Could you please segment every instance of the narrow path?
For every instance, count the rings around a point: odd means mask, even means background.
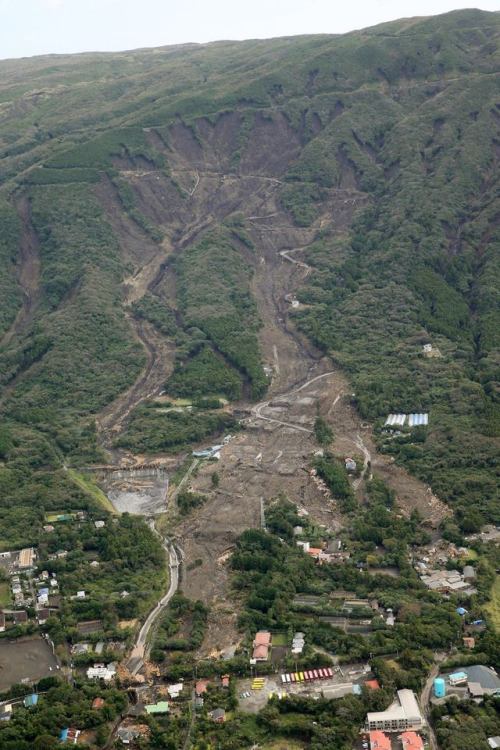
[[[308,274],[313,268],[303,261],[297,260],[291,256],[291,253],[302,251],[307,248],[299,247],[288,250],[283,250],[279,252],[279,255],[286,260],[295,265],[306,270]]]
[[[353,442],[358,449],[362,451],[364,458],[363,470],[361,474],[353,483],[354,488],[357,490],[364,478],[365,479],[370,480],[372,477],[372,473],[367,477],[365,476],[369,466],[371,466],[372,457],[370,452],[364,443],[360,434],[358,432],[356,438]]]
[[[179,483],[176,487],[172,494],[168,498],[168,503],[175,501],[180,491],[187,481],[192,474],[195,469],[200,463],[200,459],[195,458],[190,465]]]

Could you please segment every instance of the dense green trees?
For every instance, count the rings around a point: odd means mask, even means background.
[[[116,446],[129,448],[137,452],[158,453],[175,453],[190,445],[211,437],[216,437],[226,430],[235,429],[237,425],[236,420],[228,413],[218,410],[214,411],[194,408],[191,410],[172,407],[168,408],[159,403],[143,403],[133,411],[125,432],[116,442]]]
[[[197,243],[186,248],[176,261],[179,303],[187,323],[202,330],[222,354],[249,379],[252,387],[252,396],[257,397],[263,393],[268,382],[263,370],[257,337],[260,324],[255,302],[248,288],[253,271],[237,248],[233,246],[224,232],[211,232]]]
[[[59,746],[59,732],[65,727],[77,725],[80,729],[92,729],[102,727],[116,718],[124,711],[127,701],[125,694],[116,688],[106,688],[96,685],[71,685],[51,677],[51,682],[42,680],[38,687],[41,692],[37,706],[32,708],[17,708],[9,722],[2,722],[0,729],[0,747],[4,750],[48,750]],[[105,707],[100,710],[91,709],[92,700],[98,696],[105,700]],[[25,687],[25,694],[30,690]]]

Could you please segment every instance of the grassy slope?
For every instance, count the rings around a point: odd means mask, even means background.
[[[498,633],[500,630],[500,576],[497,575],[494,583],[491,590],[491,599],[490,603],[486,607],[489,613],[494,627]]]

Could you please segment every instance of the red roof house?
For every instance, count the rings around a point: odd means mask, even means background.
[[[364,683],[365,687],[372,690],[378,690],[380,689],[380,685],[378,681],[379,680],[374,679],[373,680],[369,680]]]
[[[271,643],[271,633],[267,631],[260,631],[256,633],[255,638],[253,642],[253,659],[260,661],[266,661],[269,657],[269,650]]]
[[[103,698],[99,697],[97,697],[93,700],[92,705],[92,709],[101,709],[104,705],[105,702]]]
[[[420,735],[412,731],[404,732],[400,737],[402,744],[403,750],[424,750],[424,746],[423,741]]]
[[[376,730],[369,733],[370,746],[370,750],[391,750],[391,741],[389,737],[380,730]]]
[[[200,696],[206,692],[209,684],[209,680],[200,680],[196,682],[195,688],[195,692],[197,696]]]

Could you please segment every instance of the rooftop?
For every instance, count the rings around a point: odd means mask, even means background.
[[[381,731],[376,730],[369,733],[370,745],[370,750],[391,750],[391,742],[390,738]]]
[[[169,705],[167,701],[160,701],[155,704],[147,705],[145,707],[146,713],[151,714],[161,714],[168,713]]]
[[[378,712],[369,712],[367,715],[367,721],[370,722],[399,720],[407,718],[410,720],[417,719],[421,719],[421,713],[414,692],[408,689],[397,690],[398,702],[394,702],[389,708],[384,711]]]
[[[410,731],[408,732],[404,732],[400,737],[402,744],[403,750],[424,750],[424,746],[423,741],[421,736],[414,732]]]
[[[254,646],[262,645],[266,645],[266,646],[270,645],[271,641],[271,633],[267,631],[258,631],[255,636],[254,642]]]

